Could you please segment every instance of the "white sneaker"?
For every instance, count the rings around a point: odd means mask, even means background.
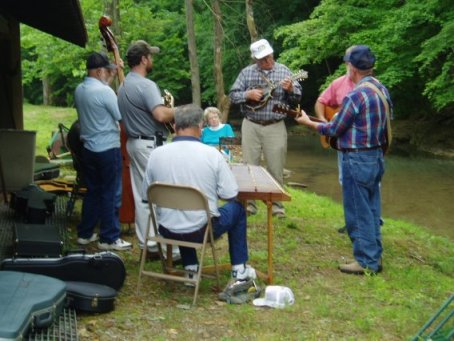
[[[77,240],[77,243],[81,245],[86,245],[90,243],[98,240],[98,237],[96,233],[93,233],[91,237],[89,238],[83,238],[79,237]]]
[[[242,281],[252,279],[253,281],[257,277],[255,269],[249,265],[246,265],[244,270],[242,272],[238,271],[232,271],[232,278],[236,280],[240,280]]]
[[[197,277],[198,270],[198,266],[189,266],[184,269],[189,272],[186,272],[184,277],[188,279],[196,279]],[[196,283],[192,282],[184,282],[184,285],[190,287],[195,287],[196,285]]]
[[[108,244],[110,243],[106,243],[98,242],[98,248],[102,250],[114,250],[119,251],[128,250],[132,248],[132,244],[123,240],[120,238],[118,238],[115,242]]]
[[[273,204],[272,207],[272,215],[277,217],[280,218],[285,218],[285,208],[275,204]]]

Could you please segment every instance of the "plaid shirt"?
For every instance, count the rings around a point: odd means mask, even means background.
[[[272,81],[276,86],[285,78],[292,76],[292,72],[284,65],[276,62],[271,70],[261,70],[255,63],[244,68],[239,74],[230,91],[229,95],[233,104],[241,104],[241,112],[247,117],[254,120],[260,120],[264,121],[285,119],[286,115],[272,112],[273,105],[281,103],[288,104],[295,107],[299,102],[301,97],[302,91],[301,85],[296,81],[293,82],[293,93],[290,94],[283,90],[281,86],[277,86],[270,99],[264,107],[256,110],[251,110],[245,106],[246,100],[245,94],[247,90],[254,88],[267,88],[267,83],[263,77]]]
[[[338,114],[329,123],[320,124],[317,129],[320,134],[325,135],[338,137],[337,145],[339,149],[348,148],[369,148],[386,144],[386,128],[387,120],[385,107],[380,98],[371,88],[361,85],[365,82],[369,82],[375,85],[378,89],[382,91],[389,104],[391,118],[392,116],[392,103],[387,89],[376,79],[368,75],[359,81],[353,91],[348,94],[344,99],[342,103],[342,107]]]

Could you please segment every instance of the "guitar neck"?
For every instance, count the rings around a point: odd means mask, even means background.
[[[301,112],[296,110],[291,109],[288,105],[281,104],[277,104],[275,105],[274,105],[272,110],[273,112],[277,112],[282,114],[286,114],[287,116],[295,118],[301,115]],[[308,115],[311,121],[317,122],[320,123],[324,123],[324,121],[314,116]]]

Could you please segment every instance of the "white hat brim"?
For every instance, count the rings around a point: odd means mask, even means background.
[[[253,300],[253,305],[256,306],[262,306],[273,307],[273,305],[264,298],[258,298]]]
[[[255,54],[252,54],[252,57],[256,59],[261,59],[273,53],[274,52],[272,48],[269,45],[268,47],[264,49],[265,50],[259,52]]]

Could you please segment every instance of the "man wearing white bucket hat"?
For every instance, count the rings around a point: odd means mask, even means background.
[[[273,112],[272,107],[277,104],[286,104],[294,107],[299,103],[302,91],[300,84],[292,79],[292,73],[285,65],[275,62],[272,48],[267,40],[262,39],[250,44],[251,57],[255,62],[242,70],[231,88],[229,96],[233,104],[239,104],[244,118],[241,129],[243,158],[247,164],[260,165],[262,151],[265,158],[268,171],[282,186],[283,182],[283,171],[286,159],[287,147],[287,130],[284,122],[285,114]],[[285,211],[281,202],[273,202],[272,211],[274,216],[285,217]],[[247,208],[249,214],[254,214],[258,211],[254,201],[250,201]]]

